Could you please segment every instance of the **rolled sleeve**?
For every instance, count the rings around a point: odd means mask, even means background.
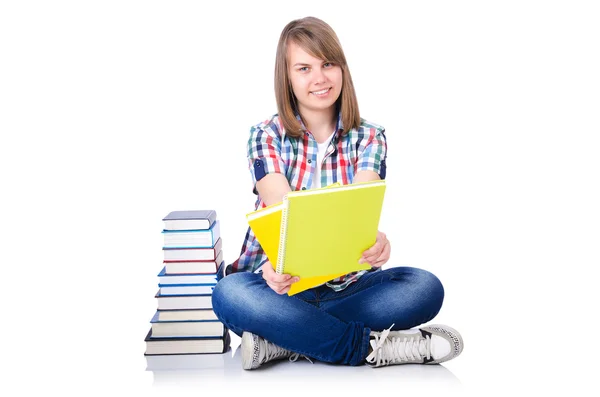
[[[369,139],[367,144],[359,154],[356,164],[356,172],[367,170],[376,172],[380,177],[381,179],[385,179],[386,173],[386,168],[387,144],[384,129],[372,129],[370,133]]]
[[[256,183],[270,173],[280,173],[284,174],[284,163],[281,156],[281,136],[277,133],[267,126],[253,126],[250,131],[250,136],[247,147],[247,155],[249,168],[253,182],[253,192],[257,195],[256,187]]]

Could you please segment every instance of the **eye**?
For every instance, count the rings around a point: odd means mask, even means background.
[[[330,62],[325,62],[323,65],[324,68],[330,68],[334,66],[334,63]]]
[[[306,72],[308,71],[308,67],[304,66],[305,67],[300,67],[298,70],[301,72]]]

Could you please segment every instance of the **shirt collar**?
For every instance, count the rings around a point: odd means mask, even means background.
[[[337,118],[335,131],[334,135],[332,139],[334,140],[339,134],[341,129],[342,130],[343,130],[343,126],[341,110],[340,112],[339,110]],[[298,112],[297,114],[296,112],[296,118],[300,123],[301,126],[304,131],[308,131],[308,130],[304,124],[302,119]]]

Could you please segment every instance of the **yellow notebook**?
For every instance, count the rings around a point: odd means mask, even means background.
[[[278,256],[281,226],[281,217],[283,206],[283,202],[281,202],[255,211],[251,213],[247,214],[247,220],[257,239],[272,265],[275,270]],[[316,277],[303,278],[299,281],[293,284],[288,294],[291,295],[322,284],[348,273],[343,271],[343,273],[329,274]],[[340,183],[335,183],[327,187],[340,186]]]
[[[370,269],[370,265],[357,263],[363,252],[375,243],[385,190],[385,181],[374,181],[341,186],[337,184],[323,188],[291,192],[287,194],[282,202],[253,212],[247,215],[247,220],[255,235],[278,274],[289,274],[300,277],[300,281],[293,284],[288,294],[292,295],[354,271]]]
[[[283,203],[282,202],[259,209],[246,215],[247,221],[257,239],[274,268],[277,262],[277,258],[279,247],[279,238],[281,223],[281,216],[283,207]]]

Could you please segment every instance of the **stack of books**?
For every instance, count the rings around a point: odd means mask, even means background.
[[[217,282],[217,271],[223,260],[222,242],[220,234],[220,224],[215,210],[193,210],[191,211],[173,211],[163,218],[164,226],[162,233],[164,237],[163,251],[164,255],[163,265],[158,275],[157,310],[150,321],[151,327],[145,339],[146,345],[145,355],[149,364],[161,358],[155,356],[224,353],[228,351],[230,346],[229,330],[217,318],[212,307],[212,291]]]

